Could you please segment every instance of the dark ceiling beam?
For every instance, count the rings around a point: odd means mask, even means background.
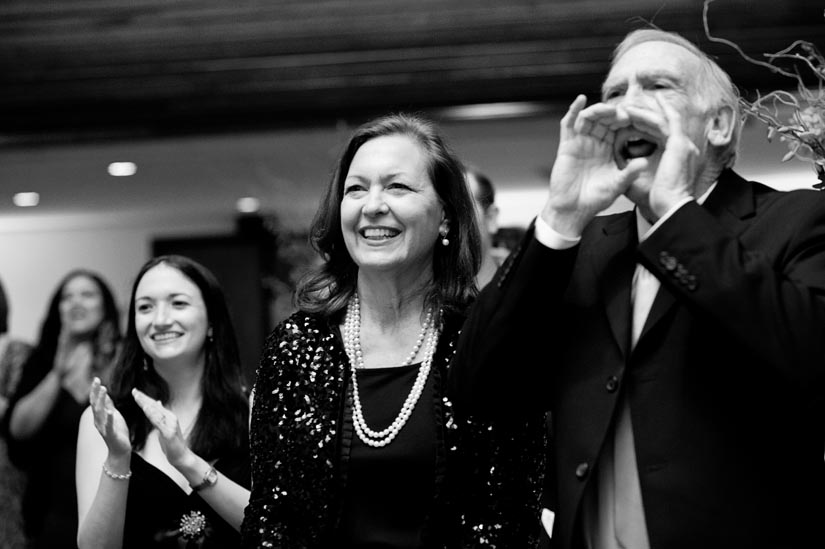
[[[396,109],[430,109],[476,103],[526,101],[565,106],[579,92],[596,97],[613,47],[630,30],[652,23],[695,40],[719,60],[746,94],[795,84],[746,62],[729,47],[707,41],[702,25],[702,3],[697,0],[544,0],[419,0],[411,4],[385,0],[346,0],[257,2],[132,0],[54,2],[43,0],[6,0],[0,4],[0,143],[10,144],[124,136],[164,135],[327,123],[331,120],[363,117]],[[735,42],[752,56],[780,50],[799,38],[820,43],[825,32],[821,1],[811,0],[758,1],[754,0],[717,0],[710,5],[712,33]]]

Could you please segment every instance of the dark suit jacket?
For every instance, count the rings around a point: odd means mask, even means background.
[[[686,203],[639,246],[633,211],[594,219],[575,248],[558,252],[540,245],[530,233],[479,297],[462,332],[451,380],[457,413],[526,415],[552,410],[556,495],[556,547],[570,547],[575,539],[580,504],[616,412],[618,396],[624,391],[630,403],[643,501],[652,548],[825,547],[825,339],[825,194],[814,191],[779,192],[726,171],[704,205]],[[630,288],[635,262],[639,261],[662,282],[638,344],[630,350]]]

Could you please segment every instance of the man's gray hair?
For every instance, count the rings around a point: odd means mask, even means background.
[[[699,89],[707,108],[715,110],[721,107],[730,107],[734,114],[733,122],[734,128],[730,142],[724,147],[717,151],[720,164],[728,168],[733,167],[737,156],[737,152],[742,126],[742,119],[740,105],[740,94],[727,73],[711,58],[690,41],[676,33],[655,29],[639,29],[629,33],[615,49],[611,61],[611,68],[620,57],[633,47],[646,42],[656,41],[671,43],[682,47],[695,55],[700,61],[701,71],[699,75],[700,81]]]

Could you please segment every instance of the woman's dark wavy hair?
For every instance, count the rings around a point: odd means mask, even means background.
[[[112,291],[101,275],[87,269],[74,269],[63,277],[51,297],[45,318],[41,326],[38,342],[29,360],[34,362],[52,365],[57,350],[62,326],[60,312],[60,304],[65,286],[72,280],[79,277],[85,277],[90,279],[98,286],[103,302],[103,319],[91,335],[94,349],[94,356],[92,370],[93,375],[100,377],[104,380],[108,379],[108,373],[116,355],[120,338],[120,324],[119,311]]]
[[[214,275],[206,268],[188,257],[177,255],[163,255],[151,259],[143,265],[134,281],[130,298],[126,332],[122,351],[114,371],[111,395],[129,427],[132,444],[135,449],[142,448],[152,427],[131,395],[132,388],[138,388],[149,396],[167,404],[169,400],[169,389],[167,383],[156,371],[149,356],[143,350],[135,326],[135,297],[138,284],[146,273],[154,267],[163,264],[178,270],[199,288],[205,304],[208,322],[213,336],[205,341],[205,366],[202,381],[202,404],[190,436],[190,449],[208,460],[224,456],[248,447],[248,400],[245,393],[237,341],[222,289]]]
[[[364,143],[378,137],[400,135],[408,136],[421,147],[428,160],[428,172],[449,221],[449,246],[435,245],[433,265],[433,283],[425,298],[428,305],[446,312],[461,311],[470,303],[477,293],[475,277],[481,262],[480,241],[472,198],[465,182],[463,165],[445,141],[434,123],[417,114],[399,113],[381,117],[368,122],[356,129],[338,161],[311,225],[310,236],[311,245],[324,259],[322,265],[302,278],[296,290],[295,299],[297,307],[306,312],[320,313],[329,316],[341,312],[356,289],[358,268],[347,250],[341,228],[340,204],[343,197],[344,183],[354,156]]]

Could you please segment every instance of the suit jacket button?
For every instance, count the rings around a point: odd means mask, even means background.
[[[588,475],[589,471],[589,463],[583,462],[576,467],[575,474],[578,479],[584,479]]]
[[[659,263],[668,271],[672,271],[677,268],[678,262],[675,257],[672,256],[663,250],[659,255]]]
[[[612,375],[608,377],[605,387],[608,392],[611,393],[615,392],[617,390],[619,383],[618,378]]]

